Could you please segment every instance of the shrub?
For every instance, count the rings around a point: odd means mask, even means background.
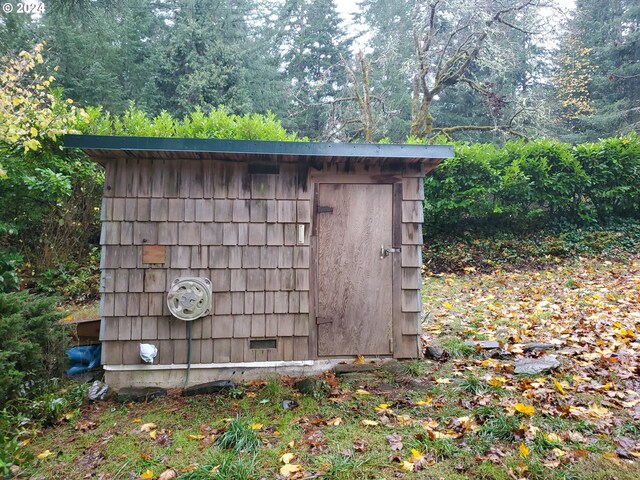
[[[0,372],[0,404],[23,393],[28,387],[27,381],[34,383],[61,374],[66,360],[65,353],[68,342],[66,329],[56,323],[64,314],[55,308],[57,298],[35,295],[24,291],[13,293],[0,293]]]

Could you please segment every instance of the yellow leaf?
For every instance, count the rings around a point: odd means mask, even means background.
[[[342,423],[342,419],[341,417],[337,417],[333,419],[328,421],[327,424],[330,425],[334,426],[338,426]]]
[[[36,61],[40,64],[42,64],[43,63],[43,59],[42,55],[38,53],[36,56]]]
[[[260,430],[263,426],[263,424],[261,423],[254,423],[256,424],[252,424],[251,427],[252,430]]]
[[[415,449],[411,449],[411,451],[412,457],[409,459],[414,461],[412,462],[419,462],[423,460],[424,460],[425,457],[419,451]]]
[[[31,127],[30,132],[30,133],[32,137],[36,137],[38,135],[38,131],[35,127]]]
[[[280,469],[280,474],[284,476],[284,477],[288,477],[292,474],[302,470],[302,466],[297,464],[284,464]]]
[[[444,306],[446,309],[450,309],[452,308],[452,304],[448,303],[450,302],[446,302],[445,301]]]
[[[535,413],[535,409],[533,406],[520,403],[519,403],[515,405],[515,410],[526,415],[531,416]]]
[[[143,479],[152,479],[154,476],[153,471],[149,469],[148,469],[140,475],[140,478]]]
[[[552,378],[554,385],[558,391],[561,395],[565,395],[566,394],[562,385],[554,378]]]
[[[505,383],[507,379],[504,377],[491,377],[487,382],[490,386],[499,387],[500,387]]]
[[[39,454],[37,456],[38,459],[45,459],[50,456],[54,453],[47,449],[48,450],[46,450]]]
[[[285,453],[280,457],[280,461],[285,464],[289,464],[293,459],[295,456],[295,454],[291,453]]]
[[[20,105],[23,101],[24,100],[20,97],[14,97],[12,100],[13,105],[16,106]]]
[[[433,398],[429,397],[424,400],[420,400],[416,402],[416,405],[420,406],[424,406],[428,405],[432,403],[432,399]]]
[[[370,395],[370,392],[367,391],[363,389],[359,389],[355,391],[356,394],[361,395]]]
[[[438,378],[437,380],[436,378],[436,383],[441,384],[449,384],[451,383],[451,379],[447,378]]]
[[[132,423],[141,423],[142,419],[140,418],[134,418],[132,421]]]
[[[361,425],[366,426],[377,426],[379,423],[376,421],[374,421],[365,419],[361,421]]]
[[[364,364],[365,362],[364,356],[362,355],[357,355],[353,363],[356,364]]]
[[[190,440],[201,440],[205,438],[205,435],[200,435],[202,434],[197,435],[189,434],[185,437]]]
[[[525,443],[521,442],[519,448],[520,457],[525,458],[528,456],[529,452],[529,450]]]
[[[408,461],[403,461],[402,468],[403,470],[408,471],[413,471],[414,467],[414,464]]]
[[[295,446],[295,440],[292,440],[292,441],[288,443],[288,445],[291,449],[292,448]]]
[[[57,65],[55,66],[54,66],[53,70],[57,72],[59,70],[59,66]]]
[[[156,439],[157,433],[157,432],[158,431],[154,430],[150,432],[149,435],[151,439]]]
[[[155,423],[151,422],[143,424],[140,428],[140,431],[143,432],[149,432],[156,429],[157,427]]]

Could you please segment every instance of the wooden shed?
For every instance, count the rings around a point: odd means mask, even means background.
[[[419,355],[423,177],[443,159],[454,156],[452,146],[341,144],[67,135],[64,140],[66,148],[80,148],[105,168],[101,245],[101,342],[106,381],[113,386],[176,386],[182,383],[189,363],[192,383],[263,376],[272,372],[299,375],[325,369],[338,362],[361,354],[368,358],[414,358]],[[191,358],[186,322],[171,316],[166,297],[176,279],[199,278],[210,283],[211,309],[191,323]],[[139,353],[140,343],[156,345],[159,354],[151,365],[143,362]]]

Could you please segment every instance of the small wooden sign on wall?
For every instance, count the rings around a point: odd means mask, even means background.
[[[142,264],[164,264],[166,261],[166,246],[162,245],[144,245],[142,255]]]

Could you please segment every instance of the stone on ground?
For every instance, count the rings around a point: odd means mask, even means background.
[[[559,367],[561,363],[552,354],[538,358],[523,358],[515,361],[515,368],[514,372],[517,374],[521,373],[526,374],[536,374]]]

